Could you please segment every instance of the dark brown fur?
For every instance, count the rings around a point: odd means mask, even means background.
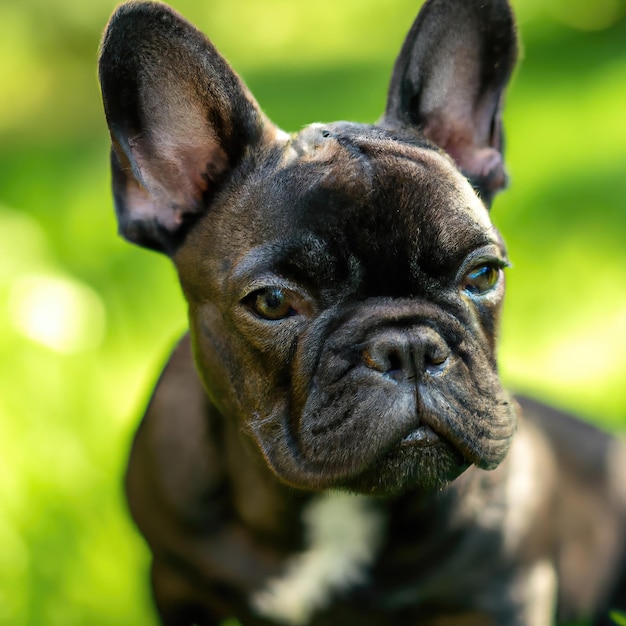
[[[112,140],[113,186],[121,233],[131,241],[170,255],[189,305],[190,331],[169,360],[135,439],[126,482],[131,512],[153,551],[153,593],[164,625],[215,624],[234,615],[246,626],[282,623],[320,625],[547,626],[556,612],[560,621],[587,616],[607,625],[609,607],[626,607],[624,577],[626,522],[625,449],[612,437],[528,399],[513,400],[501,386],[496,367],[496,337],[504,288],[505,244],[487,215],[492,198],[507,182],[502,157],[501,104],[516,57],[518,36],[506,0],[428,0],[409,33],[394,68],[385,114],[375,126],[343,122],[311,126],[288,138],[265,117],[244,85],[203,35],[164,5],[137,2],[117,9],[103,39],[100,67],[103,100]],[[353,493],[361,521],[380,520],[380,530],[363,549],[373,560],[362,563],[337,541],[337,567],[355,565],[359,576],[319,581],[326,591],[301,614],[292,608],[268,609],[262,598],[275,578],[289,578],[289,564],[312,547],[308,517],[327,493]]]

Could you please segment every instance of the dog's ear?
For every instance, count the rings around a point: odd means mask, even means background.
[[[113,188],[120,233],[127,239],[144,246],[169,253],[174,251],[190,226],[208,207],[211,197],[247,151],[258,145],[276,130],[263,115],[243,83],[202,33],[165,5],[157,3],[129,3],[118,8],[110,20],[102,42],[99,63],[99,75],[105,112],[112,141],[112,166]]]
[[[517,33],[511,9],[506,0],[427,0],[407,36],[394,68],[383,123],[391,127],[406,126],[417,127],[424,136],[449,153],[488,205],[494,194],[506,185],[506,175],[502,158],[501,108],[504,90],[514,67],[517,55]]]

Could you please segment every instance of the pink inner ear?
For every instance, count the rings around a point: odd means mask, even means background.
[[[467,173],[480,182],[482,187],[491,192],[494,192],[505,187],[506,183],[506,173],[503,162],[502,156],[499,151],[493,148],[482,148],[480,149],[467,150],[460,158],[458,162],[460,169]]]
[[[446,112],[432,112],[427,115],[428,122],[423,131],[425,136],[439,146],[452,157],[458,167],[474,184],[478,185],[487,192],[495,192],[505,187],[507,178],[502,156],[499,150],[493,147],[485,146],[484,143],[498,141],[497,137],[489,137],[487,119],[491,119],[483,110],[481,115],[474,113],[479,120],[474,124],[471,113],[466,111],[452,122]]]
[[[502,156],[498,150],[489,147],[483,148],[476,148],[468,142],[454,145],[443,146],[445,150],[450,154],[461,171],[476,185],[486,192],[493,193],[502,189],[506,186],[507,178]]]
[[[155,141],[142,137],[134,139],[130,145],[133,159],[138,171],[140,185],[130,185],[128,198],[137,217],[151,217],[169,229],[175,229],[183,220],[184,214],[200,212],[203,208],[202,203],[204,193],[216,182],[229,167],[227,155],[215,137],[205,129],[204,133],[193,142],[168,142],[166,137],[162,136]]]
[[[150,194],[140,185],[136,181],[133,177],[127,177],[126,190],[126,201],[132,208],[134,217],[139,220],[144,220],[152,218],[154,214],[154,206]]]

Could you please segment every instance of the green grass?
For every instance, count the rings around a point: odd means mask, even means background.
[[[25,0],[0,5],[0,430],[0,624],[13,626],[138,625],[155,623],[145,582],[147,551],[128,519],[120,483],[131,437],[152,382],[171,344],[185,327],[185,311],[172,268],[164,258],[132,247],[117,239],[109,189],[108,144],[94,71],[98,40],[114,2],[106,0]],[[623,387],[626,364],[626,179],[623,172],[626,161],[626,25],[624,0],[585,3],[580,0],[518,0],[526,56],[509,93],[506,120],[511,189],[496,201],[493,218],[506,236],[514,268],[508,272],[509,290],[502,330],[501,369],[511,387],[539,395],[617,431],[626,427],[626,398]],[[245,78],[269,115],[289,131],[315,120],[350,119],[373,122],[380,114],[391,64],[417,8],[413,0],[295,3],[291,0],[173,1],[175,6],[208,32]]]
[[[611,612],[610,616],[616,626],[626,626],[626,614],[618,612]]]

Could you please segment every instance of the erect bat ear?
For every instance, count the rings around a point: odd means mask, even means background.
[[[383,123],[389,126],[414,126],[428,139],[450,154],[488,205],[495,193],[506,185],[506,173],[503,165],[501,111],[504,90],[512,72],[517,56],[517,35],[511,8],[506,0],[427,0],[407,36],[393,70]]]
[[[127,239],[144,246],[169,253],[174,251],[191,225],[208,207],[212,196],[246,153],[277,131],[265,117],[243,83],[204,35],[164,4],[146,2],[121,5],[112,16],[102,41],[99,63],[99,75],[105,112],[112,142],[112,166],[113,188],[120,233]]]

